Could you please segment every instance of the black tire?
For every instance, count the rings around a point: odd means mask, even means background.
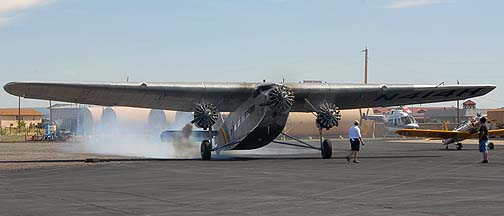
[[[463,146],[461,143],[457,143],[456,145],[456,149],[459,150],[461,150]]]
[[[332,144],[330,140],[329,139],[325,139],[322,143],[321,148],[321,155],[323,159],[330,159],[332,156]]]
[[[490,150],[494,150],[495,146],[493,142],[489,142],[488,145],[488,149]]]
[[[209,141],[207,140],[203,140],[201,144],[201,146],[200,150],[202,160],[211,160],[211,153],[212,147]]]

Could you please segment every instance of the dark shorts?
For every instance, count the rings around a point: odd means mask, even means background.
[[[351,149],[353,151],[359,151],[360,149],[360,140],[358,139],[350,139]]]
[[[479,150],[481,153],[488,152],[488,148],[487,146],[488,140],[484,139],[486,140],[480,140],[479,143]]]

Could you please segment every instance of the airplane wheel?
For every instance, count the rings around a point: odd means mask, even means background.
[[[325,139],[322,144],[321,149],[321,155],[323,159],[330,159],[332,156],[332,144],[330,140],[329,139]]]
[[[461,143],[457,143],[456,145],[456,149],[459,150],[461,150],[463,146]]]
[[[494,150],[495,147],[493,142],[489,142],[488,145],[488,149],[490,150]]]
[[[212,146],[208,140],[203,140],[201,144],[201,152],[200,150],[202,160],[211,160],[211,154]]]
[[[449,148],[447,144],[445,148],[447,151]]]

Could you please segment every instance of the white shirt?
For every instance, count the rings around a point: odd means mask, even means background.
[[[354,125],[355,126],[350,127],[349,132],[349,138],[352,139],[357,139],[361,137],[361,135],[360,130],[358,126]]]

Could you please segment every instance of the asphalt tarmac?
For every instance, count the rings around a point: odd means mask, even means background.
[[[123,159],[104,162],[89,166],[52,167],[48,168],[0,172],[0,215],[187,215],[502,215],[504,211],[504,146],[496,146],[496,150],[490,151],[490,164],[477,164],[481,159],[476,145],[465,145],[463,150],[445,150],[440,144],[415,142],[369,140],[362,150],[359,164],[347,163],[343,157],[348,153],[349,144],[343,140],[334,143],[333,159],[325,160],[319,158],[319,153],[312,150],[295,151],[282,147],[271,147],[258,151],[236,154],[226,154],[213,161],[185,160],[131,160]]]

